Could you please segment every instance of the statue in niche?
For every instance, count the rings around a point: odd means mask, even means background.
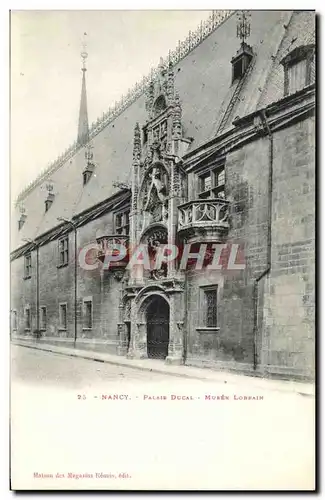
[[[162,229],[158,229],[150,233],[147,238],[149,259],[151,263],[150,278],[156,280],[158,280],[167,276],[168,267],[166,262],[162,263],[159,269],[155,269],[156,262],[156,258],[158,250],[161,245],[166,245],[168,240],[167,231]]]
[[[144,169],[147,170],[150,166],[153,160],[153,153],[152,146],[150,145],[148,145],[148,149],[146,157],[144,161]]]
[[[149,212],[152,216],[153,222],[158,222],[166,219],[166,215],[168,212],[168,206],[167,185],[168,181],[167,174],[163,170],[161,166],[155,166],[149,174],[142,190],[143,202],[143,210]]]

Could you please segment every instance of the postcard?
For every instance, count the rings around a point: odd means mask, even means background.
[[[315,106],[316,56],[315,11],[309,10],[145,10],[17,10],[11,12],[11,214],[10,295],[11,387],[10,428],[11,435],[10,484],[13,491],[101,491],[315,491]]]

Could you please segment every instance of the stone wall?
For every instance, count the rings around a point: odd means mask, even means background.
[[[212,272],[192,271],[187,274],[187,306],[188,312],[187,325],[189,338],[188,343],[188,363],[217,364],[244,370],[252,370],[254,354],[254,279],[265,269],[267,262],[267,227],[268,205],[268,174],[269,142],[268,138],[262,138],[229,154],[226,159],[225,169],[226,175],[226,198],[231,202],[230,225],[227,242],[237,244],[243,249],[246,266],[245,270],[224,270]],[[200,287],[208,285],[218,284],[218,325],[220,329],[215,333],[201,333],[197,330],[199,318],[201,322],[203,312],[199,297]],[[195,177],[191,181],[195,183]]]
[[[83,269],[78,262],[77,271],[77,347],[88,347],[94,349],[108,350],[115,353],[118,342],[117,332],[119,292],[121,285],[112,275],[109,271],[101,272],[100,267],[91,271]],[[54,240],[39,248],[39,284],[40,306],[46,306],[47,314],[47,326],[46,331],[42,331],[41,341],[67,345],[73,344],[75,333],[74,320],[75,316],[74,305],[75,296],[74,279],[74,231],[69,234],[69,265],[62,267],[58,267],[58,241]],[[24,257],[18,258],[11,263],[11,309],[17,310],[18,330],[13,335],[32,337],[37,325],[36,310],[37,291],[36,278],[36,251],[32,251],[32,270],[30,279],[24,279]],[[96,241],[96,236],[106,231],[111,232],[113,215],[109,213],[85,225],[78,228],[77,239],[78,254],[85,245]],[[83,301],[86,297],[91,299],[93,306],[93,321],[92,330],[84,329]],[[67,303],[67,330],[60,329],[59,318],[59,303]],[[31,328],[30,332],[25,331],[24,318],[24,309],[29,304],[31,308]]]
[[[315,134],[314,119],[309,118],[274,134],[275,155],[273,173],[272,253],[272,263],[270,276],[266,283],[261,361],[262,368],[268,372],[312,378],[314,374],[315,360],[315,208],[315,157],[314,142]]]
[[[271,234],[268,233],[270,141],[268,136],[259,139],[241,149],[230,153],[226,160],[226,197],[231,203],[230,230],[226,241],[243,245],[246,269],[242,271],[192,271],[187,272],[186,294],[187,312],[187,363],[192,364],[201,364],[209,366],[224,366],[244,371],[256,370],[259,374],[305,378],[312,378],[314,369],[315,282],[314,275],[315,228],[314,139],[314,120],[309,118],[273,134],[272,205]],[[200,332],[199,326],[204,322],[201,295],[203,286],[218,284],[218,331],[212,333]],[[256,280],[268,267],[268,248],[271,240],[271,270],[256,284]]]

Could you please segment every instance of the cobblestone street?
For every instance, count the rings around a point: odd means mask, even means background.
[[[13,482],[16,476],[34,488],[42,489],[42,475],[52,474],[54,488],[99,488],[121,489],[144,488],[195,488],[205,483],[207,489],[238,488],[309,488],[312,482],[313,454],[314,441],[312,426],[314,406],[314,398],[297,394],[247,389],[237,385],[186,379],[55,354],[12,345],[12,426]]]

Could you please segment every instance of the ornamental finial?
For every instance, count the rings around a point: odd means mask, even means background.
[[[134,133],[133,153],[133,158],[134,162],[138,162],[140,160],[141,154],[141,134],[139,124],[140,123],[136,122]]]
[[[251,31],[250,20],[251,15],[249,11],[245,10],[242,10],[236,13],[238,18],[237,23],[237,38],[241,38],[241,44],[244,45],[246,40],[250,35]]]
[[[52,182],[50,179],[46,185],[46,188],[49,194],[50,193],[53,191],[53,187],[54,187]]]
[[[86,36],[87,38],[87,34],[85,31],[83,35],[82,46],[82,51],[80,55],[81,55],[82,61],[82,71],[87,71],[86,66],[86,60],[88,56],[87,49],[87,41]]]

